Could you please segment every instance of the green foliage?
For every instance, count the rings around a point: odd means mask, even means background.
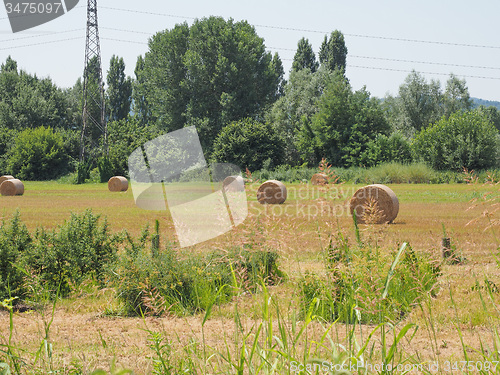
[[[310,72],[313,73],[318,69],[319,65],[316,59],[312,46],[306,38],[303,38],[298,41],[297,51],[294,57],[292,65],[292,71],[298,71],[304,69],[309,69]]]
[[[108,156],[112,175],[117,175],[128,176],[128,158],[133,151],[138,147],[142,146],[146,142],[155,138],[160,134],[156,127],[152,126],[141,126],[141,120],[138,116],[130,117],[121,120],[108,123],[108,145],[109,151]]]
[[[27,129],[17,134],[15,143],[9,151],[7,157],[7,170],[18,178],[26,180],[46,180],[53,179],[67,172],[69,159],[66,153],[64,141],[60,133],[56,132],[50,127],[46,128],[42,126],[34,129]]]
[[[486,107],[487,106],[480,105],[476,110],[481,113],[485,113],[484,114],[490,122],[492,122],[499,132],[500,132],[500,110],[494,106],[490,106]]]
[[[103,284],[108,267],[116,261],[117,245],[121,240],[120,236],[110,234],[107,221],[100,223],[100,215],[94,215],[89,208],[80,214],[71,214],[71,219],[50,232],[40,228],[36,231],[32,247],[23,255],[23,262],[29,270],[42,280],[47,289],[64,296],[71,291],[71,287],[77,285],[87,278],[91,277]]]
[[[452,115],[447,119],[443,118],[433,125],[417,134],[412,144],[413,153],[415,158],[425,161],[435,169],[440,170],[485,169],[497,166],[498,162],[500,142],[498,131],[490,121],[482,114],[477,111],[470,111],[463,113],[458,112]]]
[[[328,321],[337,320],[348,323],[379,323],[387,321],[398,321],[405,317],[418,302],[428,293],[436,295],[435,285],[440,274],[440,266],[425,254],[418,254],[410,248],[401,248],[399,254],[383,255],[378,248],[353,248],[349,246],[347,240],[343,235],[339,234],[335,240],[331,241],[327,251],[327,277],[322,277],[308,272],[300,282],[301,294],[301,306],[303,316],[312,307],[313,313]]]
[[[110,66],[107,77],[107,81],[108,87],[106,91],[107,102],[106,107],[109,120],[114,121],[120,120],[126,118],[129,114],[131,105],[132,93],[132,81],[130,77],[126,77],[125,72],[125,64],[123,59],[113,55],[110,61]]]
[[[7,155],[10,149],[14,144],[13,140],[17,137],[17,131],[4,127],[0,127],[0,171],[7,171]]]
[[[370,140],[367,144],[366,149],[360,157],[360,164],[370,167],[383,163],[389,162],[406,163],[410,163],[412,160],[411,148],[410,143],[405,136],[398,132],[394,132],[389,136],[380,133],[374,140]]]
[[[85,161],[78,162],[76,168],[76,179],[74,182],[77,184],[82,184],[86,182],[86,180],[90,178],[91,171],[92,167],[92,165],[91,161],[87,160],[88,161],[83,160]]]
[[[440,175],[426,164],[421,162],[420,163],[404,164],[393,162],[381,163],[375,167],[366,170],[358,176],[358,182],[387,184],[394,183],[441,183],[446,181],[440,179]]]
[[[392,126],[393,130],[397,130],[410,137],[422,129],[437,121],[443,116],[447,117],[458,111],[469,111],[472,107],[472,103],[465,80],[461,80],[452,74],[447,81],[445,91],[442,92],[439,81],[433,80],[429,82],[419,73],[413,71],[407,77],[404,82],[399,88],[399,94],[396,98],[389,96],[384,100],[384,106],[388,120]]]
[[[443,108],[444,116],[448,117],[452,114],[459,111],[467,111],[472,109],[472,102],[466,83],[465,79],[460,79],[453,74],[449,74],[451,75],[447,81],[445,91],[443,97]]]
[[[21,221],[19,212],[17,211],[12,218],[8,221],[3,220],[0,227],[0,301],[11,296],[21,296],[24,294],[23,285],[23,274],[17,266],[21,257],[27,251],[31,244],[32,240],[30,235],[25,225]]]
[[[145,86],[145,79],[143,73],[145,64],[143,56],[139,55],[137,59],[136,66],[134,70],[135,76],[137,78],[133,81],[132,90],[132,109],[134,113],[134,116],[142,127],[149,124],[151,120],[152,116],[150,105],[149,105],[145,96],[146,95]]]
[[[245,119],[230,124],[223,128],[214,143],[213,160],[219,162],[225,162],[232,163],[243,169],[256,170],[261,168],[266,160],[271,160],[274,166],[280,164],[283,159],[283,150],[284,146],[282,138],[280,137],[269,123],[263,123],[249,119]]]
[[[382,111],[379,101],[374,98],[370,98],[370,94],[364,89],[354,92],[345,78],[341,73],[337,71],[335,80],[329,85],[319,101],[319,111],[313,116],[311,127],[315,137],[316,155],[324,157],[335,166],[347,167],[359,165],[361,156],[366,149],[368,142],[379,134],[386,134],[390,129]]]
[[[192,123],[207,124],[198,128],[202,145],[209,155],[214,140],[222,128],[230,122],[259,115],[267,106],[275,101],[280,92],[279,88],[283,72],[279,58],[266,51],[263,39],[257,36],[254,28],[245,21],[236,22],[218,17],[211,17],[197,20],[190,26],[185,23],[176,26],[171,30],[158,33],[150,39],[149,51],[145,56],[141,77],[144,81],[144,96],[159,127],[171,131]]]
[[[346,60],[348,51],[345,42],[343,34],[338,30],[336,30],[331,33],[330,38],[325,37],[320,50],[319,55],[319,59],[321,64],[327,67],[331,70],[338,70],[345,73],[346,67]]]
[[[9,57],[0,70],[0,126],[6,127],[11,129],[22,130],[26,128],[35,128],[40,126],[59,127],[71,127],[71,120],[68,116],[68,108],[72,108],[62,90],[56,87],[49,78],[40,79],[23,71],[18,71],[16,62]]]
[[[281,282],[286,276],[279,269],[277,264],[278,256],[275,252],[235,248],[225,252],[215,252],[205,256],[189,254],[176,254],[168,243],[163,251],[157,251],[157,237],[145,231],[138,243],[129,237],[129,243],[118,270],[117,295],[124,304],[125,312],[130,315],[161,315],[168,312],[183,315],[206,310],[214,304],[228,302],[237,291],[237,288],[254,291],[263,283],[274,285]],[[147,243],[151,243],[151,249],[147,250]]]
[[[106,155],[98,159],[97,164],[98,169],[99,171],[100,181],[101,183],[108,182],[110,178],[114,176],[115,174],[113,171],[113,166],[108,156]]]
[[[315,164],[314,150],[309,149],[313,146],[311,139],[315,138],[310,127],[310,123],[313,116],[318,110],[318,102],[326,87],[329,83],[335,79],[335,73],[324,67],[313,73],[307,69],[303,69],[299,71],[292,71],[288,81],[284,88],[284,95],[277,100],[267,114],[267,119],[277,128],[277,132],[281,135],[285,142],[284,157],[284,162],[291,165],[301,164],[306,161]]]

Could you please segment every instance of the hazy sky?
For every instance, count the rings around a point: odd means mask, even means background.
[[[471,95],[483,99],[500,101],[500,21],[500,0],[483,1],[443,0],[400,1],[268,0],[239,1],[219,0],[186,0],[178,1],[142,0],[100,0],[98,12],[104,73],[108,70],[110,57],[114,54],[123,57],[127,65],[127,73],[132,76],[137,56],[146,52],[148,38],[156,32],[171,28],[177,23],[214,15],[246,21],[255,26],[258,35],[264,38],[268,50],[279,53],[287,73],[290,69],[299,38],[306,37],[311,41],[316,54],[325,35],[336,29],[344,33],[348,50],[347,75],[355,90],[365,85],[373,95],[383,97],[386,93],[397,94],[398,87],[412,69],[423,72],[428,79],[439,79],[443,87],[450,72],[466,79]],[[24,32],[12,34],[4,7],[0,16],[0,59],[3,63],[9,54],[18,62],[19,67],[40,77],[50,76],[56,84],[62,87],[70,87],[82,75],[85,43],[86,0],[80,0],[78,6],[67,14],[51,22]]]

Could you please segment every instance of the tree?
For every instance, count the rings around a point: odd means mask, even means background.
[[[493,106],[489,106],[487,107],[483,105],[480,105],[476,110],[480,113],[484,114],[489,121],[493,123],[493,124],[497,129],[500,133],[500,110],[497,108]]]
[[[0,69],[0,125],[12,129],[21,130],[29,127],[33,128],[44,125],[54,127],[66,127],[70,126],[70,122],[67,111],[69,106],[67,99],[62,90],[55,86],[49,78],[40,79],[36,76],[31,75],[22,70],[18,71],[16,62],[9,57]]]
[[[465,80],[461,80],[451,74],[446,84],[444,94],[441,89],[439,81],[433,80],[429,82],[418,72],[412,71],[406,78],[404,83],[399,88],[399,95],[396,97],[389,96],[385,98],[383,106],[385,107],[386,116],[394,129],[412,138],[414,134],[422,129],[439,120],[443,115],[447,117],[458,111],[468,111],[473,107]]]
[[[412,149],[415,158],[427,162],[434,168],[440,170],[459,170],[463,168],[472,169],[484,169],[497,166],[499,153],[500,141],[498,131],[483,113],[476,111],[456,112],[448,118],[444,117],[433,125],[420,131],[412,142]]]
[[[317,71],[313,73],[308,69],[303,69],[299,71],[292,71],[288,81],[284,88],[284,94],[273,105],[267,115],[266,119],[276,127],[277,131],[283,137],[285,144],[284,157],[286,163],[293,165],[301,164],[306,161],[313,163],[314,157],[310,160],[309,156],[310,152],[305,150],[310,148],[311,142],[308,137],[311,133],[306,130],[318,108],[318,101],[327,86],[335,77],[335,73],[325,67],[321,67]]]
[[[312,46],[306,38],[299,39],[297,50],[294,57],[292,65],[292,71],[298,71],[304,69],[309,69],[313,74],[318,68],[320,64],[316,61],[316,57],[312,48]]]
[[[20,179],[27,180],[46,180],[53,179],[67,172],[68,162],[68,157],[65,151],[65,146],[62,136],[58,133],[54,132],[52,128],[43,126],[33,129],[26,129],[18,134],[15,141],[15,145],[9,150],[7,157],[7,170]]]
[[[149,50],[146,54],[143,75],[145,86],[145,98],[151,107],[153,117],[160,128],[170,131],[181,128],[188,124],[195,124],[205,151],[209,155],[214,139],[226,123],[249,117],[258,116],[279,97],[279,87],[281,80],[279,58],[266,51],[263,39],[257,35],[254,28],[245,21],[236,22],[218,17],[210,17],[195,21],[190,27],[185,23],[155,35],[150,39]]]
[[[110,163],[111,172],[116,175],[128,176],[128,159],[132,152],[139,147],[143,146],[147,142],[159,135],[158,130],[153,126],[143,126],[141,119],[135,116],[130,116],[126,118],[108,123],[108,138],[109,150],[108,159]]]
[[[406,128],[412,131],[419,131],[439,119],[442,115],[441,107],[442,103],[442,95],[439,81],[432,80],[428,84],[423,76],[415,71],[414,71],[406,77],[404,84],[399,87],[399,95],[402,108],[403,122]]]
[[[353,93],[347,79],[343,76],[342,71],[336,70],[335,80],[331,82],[319,100],[317,113],[312,117],[311,129],[314,134],[317,149],[316,154],[320,157],[324,157],[335,166],[347,167],[359,165],[361,156],[365,150],[369,141],[373,139],[379,134],[388,134],[389,126],[385,118],[378,100],[370,97],[369,93],[364,88]]]
[[[245,120],[235,121],[223,128],[214,143],[213,161],[232,163],[243,169],[247,168],[252,171],[261,169],[264,162],[271,160],[270,166],[277,166],[282,162],[283,148],[283,141],[273,128],[269,123],[263,123],[250,119],[243,119]]]
[[[345,73],[346,67],[346,60],[348,51],[345,42],[343,34],[340,31],[336,30],[331,33],[329,40],[326,35],[320,49],[319,56],[320,63],[325,66],[332,70],[338,69]]]
[[[132,80],[128,77],[125,76],[125,64],[123,59],[113,55],[110,61],[110,67],[107,76],[107,81],[108,87],[106,91],[107,103],[106,110],[107,108],[108,117],[110,121],[117,121],[126,118],[129,114],[131,105],[132,87]]]
[[[451,74],[446,84],[444,95],[443,105],[444,107],[443,111],[445,116],[449,116],[454,113],[458,111],[467,111],[472,109],[472,102],[466,83],[465,78],[461,80],[453,74]]]
[[[147,101],[145,97],[145,80],[143,76],[143,72],[145,64],[144,59],[140,54],[137,59],[136,66],[134,71],[136,79],[133,82],[133,88],[132,92],[133,104],[132,109],[136,118],[139,119],[139,123],[143,126],[147,125],[151,121],[152,117],[150,106]]]

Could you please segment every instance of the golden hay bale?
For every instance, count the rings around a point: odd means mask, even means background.
[[[260,185],[257,191],[257,200],[262,204],[280,204],[284,203],[287,197],[287,191],[285,186],[282,182],[275,180],[269,180]]]
[[[311,179],[311,184],[314,185],[324,185],[328,184],[328,176],[324,173],[317,173],[313,175]]]
[[[128,191],[128,181],[125,177],[119,176],[115,176],[111,178],[110,178],[108,182],[108,187],[109,191],[114,192]]]
[[[227,192],[241,192],[245,190],[245,185],[243,177],[239,176],[229,176],[224,179],[222,184],[223,186],[223,190]]]
[[[4,175],[0,177],[0,186],[2,182],[6,180],[14,179],[14,177],[10,175]]]
[[[355,209],[358,223],[373,223],[377,224],[386,223],[390,223],[397,217],[399,210],[399,202],[397,197],[393,191],[387,186],[379,184],[374,184],[363,187],[357,190],[350,201],[350,211],[352,215]]]
[[[0,186],[0,194],[4,196],[8,196],[23,195],[24,193],[24,186],[22,182],[20,180],[16,179],[9,179],[3,181]]]

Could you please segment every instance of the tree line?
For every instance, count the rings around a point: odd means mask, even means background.
[[[420,74],[414,71],[408,75],[395,96],[375,98],[364,88],[355,91],[348,80],[347,49],[343,34],[337,30],[325,37],[317,56],[307,38],[299,39],[288,81],[279,55],[267,51],[263,40],[248,22],[209,16],[190,24],[184,23],[158,33],[149,39],[149,51],[137,59],[133,78],[126,76],[124,59],[113,55],[106,76],[106,115],[108,123],[109,154],[94,162],[93,167],[108,168],[107,174],[127,174],[127,158],[135,148],[161,134],[195,124],[207,160],[214,162],[230,162],[252,170],[285,164],[290,166],[315,165],[324,158],[336,167],[371,166],[387,161],[424,161],[437,169],[481,169],[499,167],[500,110],[491,106],[474,108],[465,81],[451,74],[443,89],[437,80],[428,81]],[[48,78],[41,78],[18,69],[16,61],[9,57],[0,67],[0,171],[26,179],[51,179],[77,170],[82,108],[82,82],[79,78],[73,87],[61,90]]]

